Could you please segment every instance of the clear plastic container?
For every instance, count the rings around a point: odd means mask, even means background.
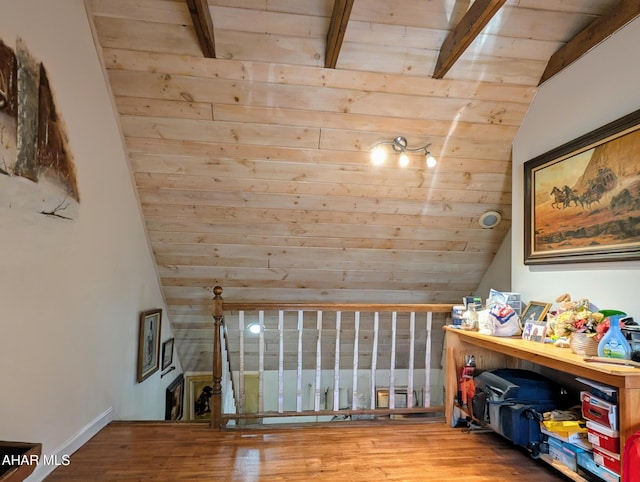
[[[462,316],[462,322],[461,327],[463,330],[474,331],[478,331],[478,314],[474,305],[471,306],[469,306]]]

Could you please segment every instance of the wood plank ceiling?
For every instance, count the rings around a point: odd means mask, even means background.
[[[475,290],[511,225],[511,143],[539,85],[638,14],[640,1],[596,0],[440,0],[90,0],[89,7],[108,76],[183,367],[187,372],[211,369],[211,301],[213,285],[223,285],[227,301],[289,301],[455,303]],[[369,146],[404,135],[412,148],[428,143],[439,164],[433,169],[425,168],[423,155],[410,155],[410,166],[401,169],[392,161],[379,168],[370,163]],[[482,229],[477,220],[485,211],[501,212],[502,222],[492,229]]]

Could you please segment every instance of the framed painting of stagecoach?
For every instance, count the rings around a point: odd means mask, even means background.
[[[640,259],[640,109],[524,163],[524,263],[530,265]]]

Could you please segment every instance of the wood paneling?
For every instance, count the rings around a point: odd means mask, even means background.
[[[511,186],[511,144],[535,94],[536,87],[550,57],[579,32],[617,6],[618,0],[524,1],[507,0],[441,79],[432,78],[442,44],[466,13],[470,2],[354,1],[341,45],[330,48],[337,68],[324,68],[333,0],[208,0],[217,59],[204,57],[185,0],[91,0],[91,14],[117,112],[168,309],[168,318],[176,326],[209,323],[213,285],[223,285],[226,300],[456,303],[475,290],[511,224]],[[431,143],[429,150],[439,161],[435,170],[426,169],[422,155],[411,155],[409,168],[373,167],[368,157],[371,144],[405,135],[411,147]],[[209,370],[211,334],[182,327],[176,331],[177,351],[184,370]],[[487,210],[501,211],[503,222],[495,229],[481,229],[477,219]]]

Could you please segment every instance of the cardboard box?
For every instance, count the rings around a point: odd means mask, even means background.
[[[586,428],[579,431],[560,431],[556,430],[552,431],[546,428],[546,422],[541,425],[541,432],[549,437],[549,439],[554,438],[566,443],[578,446],[587,450],[591,450],[591,444],[588,440],[588,431]]]
[[[549,452],[549,456],[555,460],[560,460],[562,456],[562,441],[554,437],[549,436],[548,439]]]
[[[621,470],[621,464],[620,455],[608,451],[597,446],[593,446],[593,459],[595,463],[608,469],[616,473],[616,474],[620,474]]]
[[[591,392],[581,391],[582,413],[585,419],[593,421],[614,431],[618,429],[617,414],[617,405],[613,404],[595,396]]]
[[[572,471],[577,472],[577,455],[582,452],[585,452],[585,450],[573,444],[563,443],[562,446],[562,455],[560,461],[566,466],[572,470]]]
[[[585,451],[584,449],[576,445],[564,442],[555,437],[548,437],[549,454],[551,458],[560,462],[575,472],[577,472],[577,455]]]
[[[582,383],[591,387],[591,393],[595,396],[613,404],[617,404],[618,399],[617,389],[613,387],[580,377],[576,377],[576,380]]]
[[[450,323],[454,326],[461,326],[463,321],[463,314],[466,310],[465,306],[463,305],[454,305],[452,311],[452,323]]]
[[[604,449],[610,452],[618,454],[620,453],[620,443],[619,432],[610,429],[592,421],[587,421],[586,425],[588,430],[588,440],[593,445]]]
[[[587,479],[588,480],[593,480],[593,476],[597,477],[599,480],[603,480],[606,482],[620,482],[621,478],[618,474],[596,464],[591,453],[589,452],[582,452],[577,455],[578,474]]]

